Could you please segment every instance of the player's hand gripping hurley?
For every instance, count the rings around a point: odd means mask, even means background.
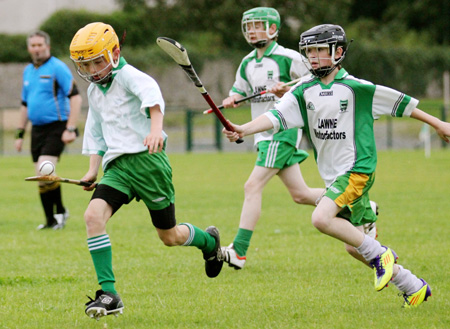
[[[256,93],[246,97],[240,99],[234,102],[234,104],[238,104],[259,96],[266,94],[269,91],[267,90],[263,90],[263,91]],[[298,82],[302,79],[300,78],[299,78],[288,82],[287,82],[281,85],[280,87],[283,87],[296,84]],[[203,114],[208,114],[213,113],[213,109],[209,109],[204,111],[203,110]],[[224,108],[224,107],[225,106],[221,105],[217,107],[220,110]]]
[[[176,41],[169,38],[163,37],[157,38],[157,43],[167,54],[171,56],[174,60],[186,73],[190,79],[195,85],[209,105],[214,113],[218,118],[226,129],[230,131],[234,131],[233,127],[229,123],[215,104],[204,87],[199,77],[195,71],[190,61],[188,56],[187,51],[181,44]],[[242,143],[244,139],[238,139],[235,143]]]

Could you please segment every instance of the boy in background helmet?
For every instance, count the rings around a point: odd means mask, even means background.
[[[345,243],[347,248],[355,250],[362,256],[364,262],[374,268],[375,288],[379,292],[391,281],[402,292],[404,299],[403,307],[414,307],[419,305],[431,295],[431,289],[425,280],[418,278],[408,270],[396,264],[397,256],[390,248],[382,246],[378,241],[363,233],[362,225],[374,221],[375,217],[370,209],[368,192],[374,183],[377,159],[373,123],[381,115],[390,115],[396,117],[411,117],[431,125],[445,142],[449,142],[450,130],[450,123],[444,122],[416,108],[418,101],[398,91],[350,76],[341,66],[347,50],[347,38],[341,26],[327,24],[317,26],[303,33],[300,38],[300,47],[312,75],[306,77],[289,91],[271,111],[244,125],[232,125],[237,132],[223,131],[231,141],[255,133],[272,129],[277,132],[296,127],[301,128],[308,134],[313,145],[319,170],[327,188],[312,215],[312,223],[321,232],[331,236]]]
[[[83,154],[90,156],[90,167],[82,180],[96,182],[99,167],[102,163],[104,174],[97,186],[85,213],[85,219],[88,237],[87,242],[93,261],[101,289],[97,291],[96,297],[86,304],[86,314],[93,318],[122,312],[124,306],[115,288],[115,281],[112,265],[112,255],[110,238],[106,232],[106,222],[123,204],[127,204],[134,198],[143,201],[149,210],[151,218],[160,239],[166,246],[195,246],[203,251],[206,273],[211,278],[219,274],[223,264],[221,257],[219,231],[212,225],[204,231],[188,223],[176,225],[171,166],[164,150],[167,136],[162,128],[165,105],[159,86],[154,79],[128,64],[120,54],[119,40],[112,26],[99,22],[86,25],[75,34],[70,46],[71,57],[80,76],[91,83],[88,89],[89,110],[85,130],[83,144]],[[83,189],[90,191],[94,189],[95,184]]]
[[[273,8],[257,7],[243,13],[242,24],[242,32],[247,42],[255,49],[243,59],[236,73],[236,79],[227,98],[222,103],[225,108],[235,108],[241,104],[234,103],[240,99],[255,93],[268,89],[269,93],[253,98],[251,105],[251,111],[253,119],[273,108],[275,103],[290,87],[281,84],[300,78],[308,73],[307,67],[303,64],[301,55],[296,51],[285,48],[276,42],[280,27],[280,14]],[[323,189],[309,187],[305,182],[298,165],[308,157],[308,153],[298,148],[302,137],[302,130],[294,128],[275,135],[267,132],[255,134],[254,143],[258,151],[258,156],[253,170],[244,187],[245,196],[240,218],[239,228],[232,244],[221,248],[226,262],[236,269],[242,269],[246,261],[246,255],[254,229],[260,217],[263,190],[267,183],[276,175],[281,179],[296,203],[314,205],[316,200],[322,195]]]
[[[252,119],[272,109],[275,103],[290,87],[282,84],[308,74],[307,67],[302,63],[304,58],[296,51],[285,48],[277,43],[280,26],[280,14],[273,8],[257,7],[243,13],[242,24],[242,32],[247,42],[255,49],[243,59],[236,73],[236,80],[230,92],[230,96],[223,101],[223,107],[228,108],[238,107],[241,103],[234,103],[244,97],[268,89],[270,93],[253,99],[251,105]],[[295,202],[301,204],[315,205],[316,200],[321,196],[324,190],[320,188],[311,188],[305,183],[298,165],[308,157],[307,152],[299,149],[302,133],[300,129],[294,128],[277,134],[266,132],[255,134],[254,144],[258,151],[258,156],[253,170],[244,187],[245,197],[240,219],[239,229],[232,244],[222,249],[226,262],[232,267],[238,270],[244,267],[246,260],[246,255],[254,229],[260,217],[263,190],[267,183],[276,175],[281,179]],[[375,222],[364,227],[374,238],[376,234]],[[376,213],[377,207],[376,203],[370,203]]]

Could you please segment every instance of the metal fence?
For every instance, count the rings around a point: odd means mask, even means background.
[[[203,116],[201,111],[183,108],[166,108],[164,129],[168,135],[167,152],[177,153],[186,152],[250,152],[254,150],[253,143],[253,137],[247,137],[243,144],[230,143],[221,133],[222,127],[215,115]],[[421,148],[428,144],[431,149],[446,146],[431,129],[428,136],[427,131],[420,122],[412,119],[398,119],[385,117],[381,120],[375,122],[374,128],[378,149],[414,149]],[[18,109],[0,108],[0,156],[17,155],[14,145],[14,135],[18,120]],[[70,153],[81,153],[82,143],[82,138],[78,138],[74,143],[67,145],[65,152]],[[25,136],[24,148],[21,154],[29,155],[30,151],[30,127],[28,127]],[[83,108],[79,126],[82,134],[85,117],[88,110]],[[308,143],[305,137],[302,142],[302,148],[309,149]],[[442,107],[441,115],[444,120],[446,119],[444,107]]]

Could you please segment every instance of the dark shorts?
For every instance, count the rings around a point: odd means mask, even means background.
[[[168,157],[164,151],[156,153],[150,154],[146,151],[133,154],[124,154],[108,163],[107,167],[104,172],[104,176],[100,180],[99,185],[105,184],[118,190],[127,195],[129,200],[136,198],[137,201],[142,200],[150,210],[159,210],[164,209],[175,201],[175,193],[172,181],[172,169]]]
[[[128,196],[128,195],[108,185],[104,184],[99,184],[95,190],[92,196],[91,200],[96,199],[102,199],[111,206],[114,214],[123,204],[127,204],[131,201]],[[175,207],[173,203],[170,203],[166,208],[158,210],[153,210],[149,209],[153,225],[157,228],[165,230],[173,228],[176,224],[175,211]]]
[[[44,155],[57,156],[58,158],[63,151],[65,145],[61,139],[63,133],[66,128],[67,121],[57,121],[49,124],[41,125],[37,126],[33,125],[31,135],[31,150],[33,162],[37,162],[40,155]]]

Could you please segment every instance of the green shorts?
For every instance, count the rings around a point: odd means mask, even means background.
[[[123,155],[115,159],[109,163],[99,184],[105,184],[114,188],[128,195],[130,202],[134,197],[138,201],[142,199],[148,208],[152,210],[160,210],[165,208],[175,201],[174,187],[172,181],[172,169],[170,165],[168,157],[164,151],[157,153],[150,154],[146,151],[140,153]]]
[[[295,164],[303,162],[309,155],[306,151],[300,150],[293,146],[288,143],[281,141],[262,141],[258,143],[258,156],[255,165],[262,167],[282,169],[289,167]]]
[[[371,208],[369,196],[368,192],[374,183],[375,177],[375,173],[370,174],[354,173],[350,172],[338,177],[332,185],[326,190],[325,195],[333,200],[342,210],[337,216],[348,220],[355,226],[359,226],[368,223],[376,222],[377,217]]]

